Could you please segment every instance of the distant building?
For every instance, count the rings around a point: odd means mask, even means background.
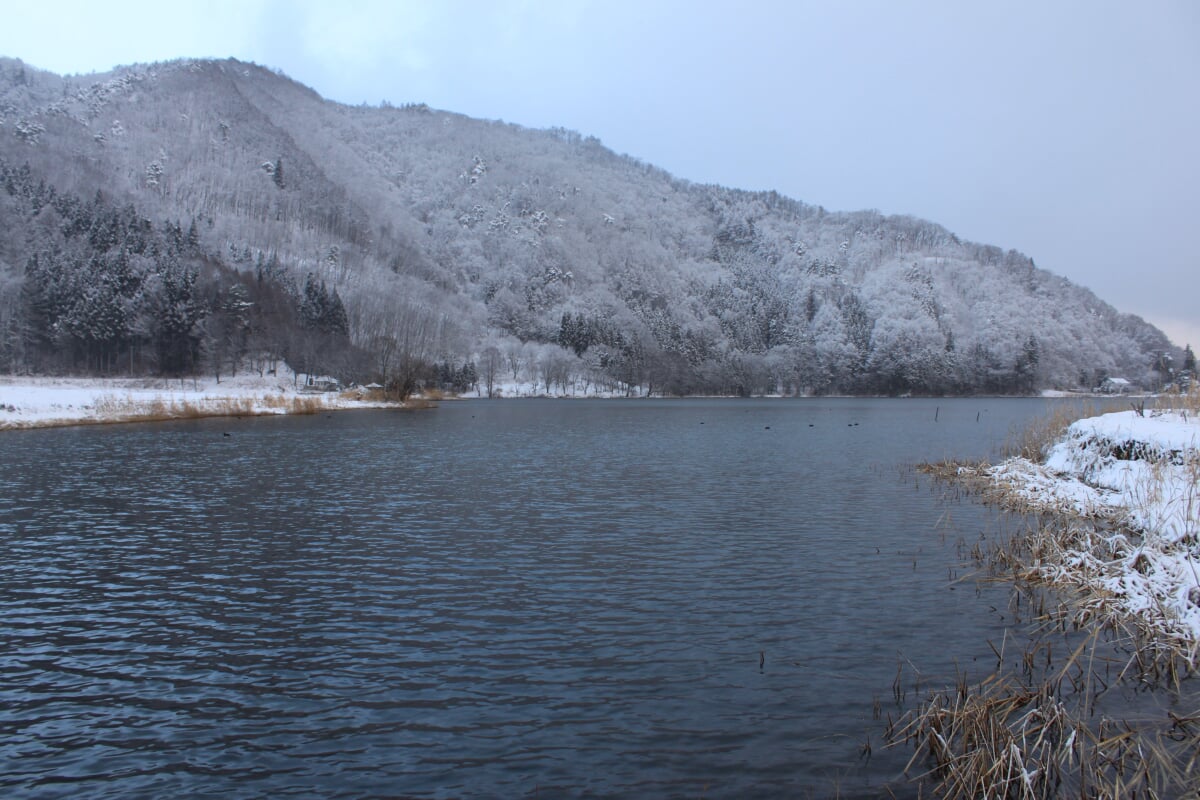
[[[1117,395],[1126,394],[1139,390],[1137,386],[1128,380],[1117,377],[1109,377],[1095,390],[1099,393]]]
[[[341,390],[340,382],[335,378],[327,376],[318,376],[308,375],[300,390],[306,392],[333,392]]]

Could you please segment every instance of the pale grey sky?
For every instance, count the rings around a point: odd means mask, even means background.
[[[438,108],[530,126],[571,128],[684,178],[748,189],[768,189],[834,210],[875,209],[930,218],[965,238],[1025,252],[1041,266],[1087,286],[1121,310],[1136,313],[1161,326],[1179,344],[1200,342],[1200,4],[1191,0],[994,0],[990,2],[781,0],[280,0],[0,1],[0,53],[58,73],[104,71],[116,65],[188,57],[235,57],[280,69],[331,99],[349,103],[424,102]]]

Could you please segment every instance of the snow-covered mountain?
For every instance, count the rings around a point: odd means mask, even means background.
[[[1178,352],[1160,331],[1010,250],[967,242],[932,222],[872,212],[832,212],[778,195],[692,184],[568,130],[533,130],[414,105],[342,106],[270,69],[236,61],[178,61],[65,78],[0,58],[0,236],[0,369],[184,370],[215,367],[253,348],[330,371],[379,380],[447,380],[446,363],[477,380],[505,369],[553,383],[586,378],[652,392],[1011,392],[1096,385],[1109,375],[1155,385]],[[173,335],[174,350],[155,343]]]

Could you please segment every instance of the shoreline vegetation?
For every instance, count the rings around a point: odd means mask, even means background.
[[[431,408],[441,401],[473,399],[646,399],[646,395],[592,387],[582,392],[516,381],[498,381],[488,395],[482,386],[470,391],[456,393],[433,389],[417,392],[400,401],[392,394],[373,387],[315,391],[305,386],[285,364],[281,364],[276,375],[261,376],[251,369],[218,380],[209,376],[114,378],[70,376],[0,375],[0,431],[105,424],[166,421],[203,418],[318,414],[330,411],[379,408],[413,410]],[[1046,390],[1038,397],[1100,400],[1126,399],[1105,396]],[[737,397],[733,395],[692,395],[696,398]],[[768,399],[784,399],[785,395],[762,395]],[[822,395],[834,399],[854,395]]]
[[[157,379],[106,379],[0,376],[0,431],[105,424],[166,421],[200,418],[314,414],[338,410],[379,408],[408,409],[424,407],[428,402],[417,399],[402,403],[386,399],[380,392],[361,389],[338,391],[307,391],[290,374],[263,378],[251,373],[217,381],[211,378]]]
[[[0,375],[0,431],[105,424],[166,421],[201,418],[316,414],[337,410],[381,408],[413,410],[435,407],[441,400],[488,399],[482,388],[470,393],[447,393],[434,389],[412,395],[402,401],[378,389],[358,388],[330,391],[309,391],[284,364],[275,376],[260,376],[252,370],[219,379],[201,376],[173,378],[96,378],[72,376],[34,376]],[[491,399],[642,399],[643,395],[607,390],[556,392],[521,382],[499,382],[493,389]],[[1047,391],[1039,396],[1051,398],[1073,398],[1094,396]],[[767,395],[777,400],[783,396]]]
[[[963,674],[956,685],[930,694],[888,729],[889,744],[912,746],[909,774],[934,783],[938,796],[1028,798],[1068,796],[1100,798],[1196,796],[1200,791],[1200,693],[1193,682],[1200,667],[1200,391],[1159,397],[1154,408],[1139,400],[1128,410],[1098,414],[1084,409],[1076,420],[1061,415],[1033,426],[1012,445],[1001,464],[948,462],[921,466],[952,494],[964,493],[1019,516],[1025,525],[997,540],[976,542],[969,555],[993,579],[1013,582],[1012,612],[1033,626],[1033,635],[1023,650],[992,642],[997,661],[991,674],[974,684]]]

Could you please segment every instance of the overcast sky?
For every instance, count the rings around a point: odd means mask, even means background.
[[[85,2],[0,0],[0,53],[58,73],[105,71],[116,65],[184,57],[234,57],[281,69],[329,98],[348,103],[424,102],[438,108],[535,127],[561,126],[599,137],[605,144],[693,181],[777,192],[833,210],[877,209],[927,218],[968,239],[1023,251],[1041,266],[1090,287],[1111,304],[1157,323],[1178,343],[1200,347],[1200,6],[1195,0],[983,0],[844,2],[840,0],[427,0],[173,0]]]

